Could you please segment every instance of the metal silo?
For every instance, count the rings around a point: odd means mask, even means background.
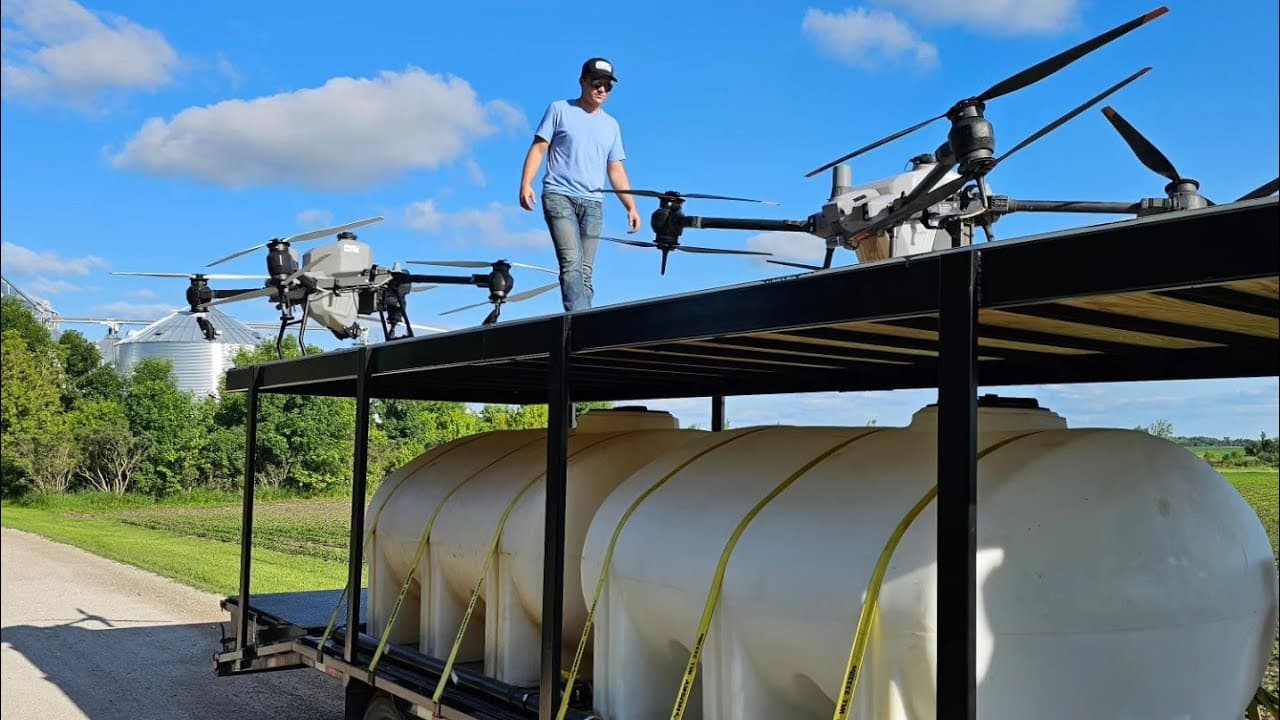
[[[227,369],[232,367],[234,357],[239,350],[251,348],[261,341],[260,336],[249,327],[215,308],[210,308],[205,316],[221,334],[214,341],[206,340],[190,310],[177,311],[114,344],[117,371],[127,375],[143,360],[154,358],[169,360],[172,364],[172,373],[178,387],[192,393],[197,398],[217,394],[219,382]]]

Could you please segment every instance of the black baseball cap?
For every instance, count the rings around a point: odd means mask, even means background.
[[[581,77],[588,78],[604,77],[614,82],[619,82],[613,72],[613,64],[604,58],[595,57],[587,60],[582,66]]]

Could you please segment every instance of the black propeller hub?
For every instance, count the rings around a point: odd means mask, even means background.
[[[289,249],[289,243],[281,241],[271,241],[268,246],[267,266],[269,275],[276,280],[283,280],[298,270],[298,263]]]
[[[1165,192],[1173,203],[1174,209],[1184,210],[1191,209],[1200,209],[1208,206],[1208,201],[1199,192],[1200,185],[1198,181],[1188,178],[1180,178],[1165,185]]]
[[[514,280],[510,272],[511,266],[506,260],[499,260],[493,264],[491,273],[487,277],[487,282],[490,293],[490,302],[503,302],[514,286]]]
[[[682,199],[664,199],[660,200],[660,207],[651,215],[651,227],[655,234],[655,245],[673,247],[678,244],[683,228],[683,224]]]
[[[197,312],[201,308],[214,299],[214,294],[212,289],[208,285],[207,278],[203,275],[196,275],[192,276],[189,286],[186,291],[186,297],[189,307],[193,312]]]
[[[976,99],[967,99],[956,104],[947,114],[953,125],[948,135],[948,143],[962,174],[976,176],[985,175],[994,165],[995,138],[992,124],[984,117],[985,103]]]

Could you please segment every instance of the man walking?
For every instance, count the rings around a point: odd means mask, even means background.
[[[601,108],[617,81],[611,62],[601,58],[591,58],[583,64],[579,79],[580,97],[570,100],[555,100],[546,110],[524,161],[520,189],[520,205],[531,212],[536,202],[532,184],[545,155],[548,162],[542,188],[543,215],[552,238],[560,269],[560,281],[564,310],[571,311],[591,307],[593,297],[592,268],[602,226],[603,187],[606,174],[614,190],[626,190],[631,188],[623,164],[625,157],[619,123]],[[618,194],[619,199],[628,212],[629,232],[636,232],[641,224],[634,198],[629,194]]]

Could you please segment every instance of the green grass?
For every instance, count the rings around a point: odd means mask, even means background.
[[[228,595],[239,591],[239,507],[216,497],[187,498],[194,504],[182,507],[175,501],[159,503],[137,498],[114,498],[87,494],[4,505],[0,513],[0,525],[42,535],[111,559],[145,569],[205,591]],[[346,583],[347,512],[337,510],[333,500],[272,500],[259,504],[255,517],[252,588],[255,593],[338,588]]]
[[[1280,519],[1280,500],[1277,495],[1280,491],[1280,470],[1274,468],[1265,470],[1245,469],[1223,469],[1219,470],[1236,488],[1257,513],[1271,540],[1273,555],[1280,559],[1280,547],[1277,536]]]

